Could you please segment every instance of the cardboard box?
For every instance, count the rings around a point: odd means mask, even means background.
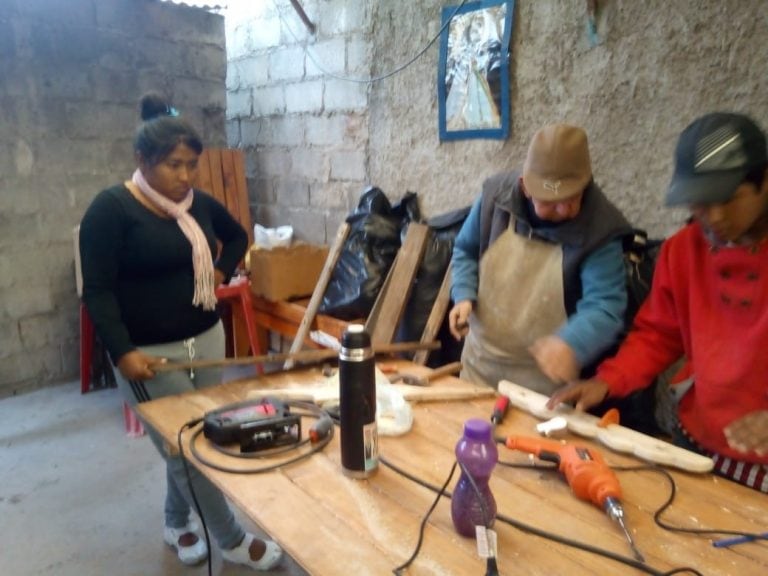
[[[298,242],[286,247],[275,247],[271,249],[252,247],[249,256],[249,267],[252,292],[271,301],[286,300],[293,298],[310,296],[313,292],[326,261],[329,247]]]

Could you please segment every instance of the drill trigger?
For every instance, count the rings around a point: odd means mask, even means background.
[[[545,449],[541,449],[538,455],[540,460],[551,462],[555,464],[559,467],[561,460],[559,454],[555,452],[548,451]]]

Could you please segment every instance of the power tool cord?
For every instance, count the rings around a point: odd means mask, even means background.
[[[450,472],[442,487],[437,490],[437,495],[429,509],[422,519],[419,529],[418,541],[412,554],[404,563],[393,569],[393,573],[397,576],[401,576],[402,572],[415,560],[419,553],[423,542],[424,532],[426,527],[426,523],[439,502],[440,498],[446,491],[446,489],[452,478],[457,467],[458,463],[454,462]],[[407,478],[415,481],[421,483],[413,477],[394,466],[380,457],[379,460],[386,465]]]
[[[707,535],[727,535],[747,537],[748,538],[761,539],[762,534],[739,531],[720,529],[708,529],[688,528],[669,524],[662,520],[661,516],[672,504],[676,496],[676,484],[671,474],[666,470],[656,466],[646,465],[642,466],[614,467],[614,470],[621,471],[634,471],[645,470],[655,472],[664,476],[669,483],[670,493],[668,499],[658,508],[654,514],[654,520],[657,525],[663,529],[674,532]]]
[[[686,567],[677,568],[664,572],[655,569],[632,558],[627,557],[581,542],[557,535],[525,524],[503,514],[497,513],[496,519],[512,526],[523,532],[604,557],[610,560],[626,565],[653,576],[672,576],[676,574],[688,573],[698,576],[704,576],[694,568]],[[439,488],[415,476],[380,456],[379,461],[400,475],[432,491],[437,493],[437,498],[424,518],[420,527],[419,540],[416,549],[408,561],[393,571],[397,575],[401,574],[402,570],[414,561],[421,547],[427,519],[434,509],[440,497],[446,496],[450,499],[452,494],[446,489],[453,475],[456,466],[455,462],[443,487]],[[543,466],[524,465],[499,461],[499,465],[517,468],[528,468],[540,470]],[[651,466],[631,467],[631,469],[648,469],[654,470],[658,468]],[[623,471],[622,467],[615,470]]]
[[[335,427],[331,426],[326,436],[314,444],[311,450],[298,456],[272,465],[250,470],[233,469],[215,464],[201,456],[195,445],[196,439],[202,431],[202,426],[195,431],[189,440],[190,450],[198,461],[216,470],[238,474],[247,474],[267,472],[307,458],[324,448],[333,439]],[[203,418],[197,418],[189,421],[182,425],[177,434],[177,445],[184,468],[190,493],[194,504],[195,510],[201,521],[207,549],[207,568],[208,576],[212,576],[212,563],[210,537],[206,522],[195,492],[188,461],[184,449],[182,438],[183,432],[187,429],[191,429],[203,422]],[[313,404],[297,401],[289,401],[286,405],[303,409],[298,415],[319,419],[324,416],[330,417],[326,412]],[[272,456],[276,454],[286,452],[291,449],[297,449],[307,443],[308,438],[295,445],[273,450],[264,453],[262,457]],[[245,455],[223,449],[219,450],[229,456],[255,458],[252,454]],[[209,444],[215,448],[220,449],[213,443]]]
[[[380,456],[378,460],[397,473],[414,482],[435,492],[437,496],[420,523],[418,539],[415,549],[409,559],[393,570],[393,574],[400,576],[405,569],[416,559],[423,543],[424,531],[428,520],[439,501],[441,497],[446,496],[450,499],[453,494],[446,489],[454,475],[456,468],[459,464],[455,461],[444,483],[439,489],[411,474]],[[487,528],[491,524],[487,519],[488,514],[481,492],[471,475],[462,467],[469,480],[474,492],[478,499]],[[486,576],[498,576],[498,569],[493,550],[489,549],[489,556],[487,560],[487,567]]]
[[[182,434],[187,428],[191,428],[201,423],[204,418],[199,418],[186,422],[179,430],[177,434],[177,444],[181,460],[183,464],[189,489],[195,508],[196,512],[200,518],[204,533],[207,551],[207,566],[208,576],[212,576],[212,562],[210,542],[210,538],[206,523],[194,489],[188,462],[184,450],[182,440]]]

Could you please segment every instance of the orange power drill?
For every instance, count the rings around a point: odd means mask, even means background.
[[[582,445],[560,443],[552,440],[533,437],[509,436],[506,440],[507,448],[520,450],[534,455],[542,460],[555,463],[564,475],[572,491],[578,498],[589,501],[605,511],[611,520],[619,524],[638,561],[644,562],[644,558],[637,548],[624,522],[624,512],[620,502],[622,494],[618,479],[613,471],[605,462],[599,452]]]

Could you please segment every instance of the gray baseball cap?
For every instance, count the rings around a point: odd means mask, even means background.
[[[752,119],[742,114],[717,112],[705,115],[692,122],[680,135],[676,148],[674,173],[666,197],[666,204],[671,206],[685,204],[715,204],[729,201],[748,173],[757,168],[765,167],[768,160],[766,154],[766,136]]]

